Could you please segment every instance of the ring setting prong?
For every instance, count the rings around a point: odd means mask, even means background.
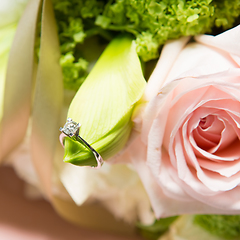
[[[79,136],[79,132],[81,125],[81,124],[74,121],[70,118],[68,118],[67,121],[64,126],[59,129],[62,133],[60,136],[60,141],[63,147],[64,147],[63,141],[66,136],[74,140],[79,142],[92,152],[97,162],[97,167],[94,168],[98,168],[102,166],[103,162],[103,160],[99,153],[90,146],[84,139]]]

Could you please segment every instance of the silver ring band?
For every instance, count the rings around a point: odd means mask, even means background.
[[[97,166],[93,168],[99,168],[102,166],[103,162],[103,160],[99,153],[88,144],[79,134],[80,124],[75,122],[70,118],[68,118],[63,128],[60,128],[61,133],[62,132],[59,137],[60,142],[64,148],[64,138],[67,137],[68,137],[74,140],[75,141],[77,141],[84,145],[86,148],[92,152],[97,162]]]

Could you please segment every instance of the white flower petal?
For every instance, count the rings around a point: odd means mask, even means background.
[[[9,24],[16,23],[20,18],[29,0],[1,0],[0,3],[0,28]]]

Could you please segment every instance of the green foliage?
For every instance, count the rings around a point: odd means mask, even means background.
[[[240,215],[196,215],[194,219],[194,223],[200,226],[206,230],[210,233],[214,235],[228,239],[239,239],[240,237]]]
[[[173,216],[173,217],[164,218],[157,220],[151,225],[147,225],[137,224],[137,226],[140,232],[143,237],[149,240],[155,240],[159,238],[159,236],[160,236],[167,231],[169,226],[178,218],[177,216]]]
[[[64,55],[70,52],[74,58],[73,63],[78,62],[79,57],[86,60],[87,56],[82,56],[78,48],[79,44],[85,44],[87,38],[98,35],[110,41],[114,36],[120,32],[127,32],[132,34],[136,40],[136,49],[138,54],[144,62],[158,57],[159,53],[159,47],[165,43],[168,39],[175,39],[183,36],[194,35],[202,33],[210,33],[214,26],[223,30],[232,27],[236,18],[240,15],[240,0],[165,0],[105,0],[53,0],[58,25],[62,54]],[[65,74],[71,75],[64,70],[65,87],[77,89],[82,82],[73,80],[71,84]],[[87,69],[83,70],[74,65],[69,71],[75,67],[80,79],[84,79],[87,74]]]
[[[72,52],[69,52],[64,55],[63,54],[60,60],[60,65],[61,63],[64,79],[64,85],[65,89],[72,89],[77,91],[79,86],[82,84],[85,79],[87,75],[87,71],[88,63],[85,59],[81,58],[79,58],[77,62],[73,62],[75,61],[75,59],[72,53]]]

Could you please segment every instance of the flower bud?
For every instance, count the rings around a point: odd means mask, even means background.
[[[130,37],[122,36],[115,39],[109,44],[76,94],[70,106],[68,113],[68,117],[81,124],[80,132],[80,136],[90,144],[105,160],[112,156],[124,147],[129,137],[131,130],[133,124],[131,120],[133,109],[136,103],[141,97],[145,88],[146,82],[143,76],[140,62],[136,52],[134,41]],[[83,165],[96,166],[97,164],[95,158],[92,153],[80,143],[69,138],[65,138],[65,150],[64,161],[77,165],[85,166]]]

